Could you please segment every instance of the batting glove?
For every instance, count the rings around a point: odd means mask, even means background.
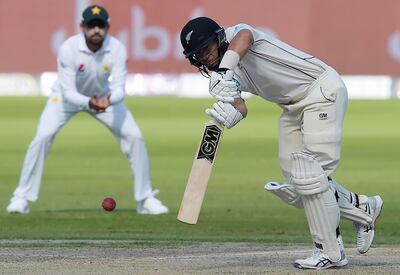
[[[233,78],[233,70],[228,70],[225,72],[211,72],[209,87],[209,91],[210,95],[219,101],[227,102],[231,103],[235,101],[233,100],[240,97],[239,82]]]
[[[214,104],[213,104],[212,108],[209,108],[205,110],[206,114],[212,117],[220,123],[229,129],[236,125],[239,121],[243,119],[243,115],[235,108],[229,103],[225,103],[221,101],[218,102]]]

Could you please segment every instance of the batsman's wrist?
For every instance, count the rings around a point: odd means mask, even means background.
[[[240,60],[240,55],[236,52],[232,50],[227,50],[229,51],[226,51],[220,63],[219,68],[222,69],[234,70],[234,69],[238,64]]]

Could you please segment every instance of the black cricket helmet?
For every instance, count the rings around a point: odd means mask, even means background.
[[[183,53],[185,57],[189,59],[190,63],[198,68],[202,72],[208,73],[208,69],[196,58],[195,54],[199,52],[202,49],[208,46],[211,42],[215,41],[218,43],[219,57],[219,62],[222,57],[228,46],[224,29],[220,26],[213,20],[207,17],[199,17],[189,21],[182,29],[180,36],[182,46],[184,50]]]

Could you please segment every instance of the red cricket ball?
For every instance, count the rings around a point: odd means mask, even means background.
[[[107,211],[112,211],[114,210],[116,206],[116,202],[113,198],[109,197],[108,197],[103,200],[102,205],[103,209]]]

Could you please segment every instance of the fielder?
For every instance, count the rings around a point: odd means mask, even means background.
[[[152,189],[148,156],[146,146],[142,134],[130,112],[122,102],[125,95],[125,80],[127,72],[127,54],[125,46],[115,38],[107,34],[110,26],[108,13],[102,6],[94,5],[86,8],[83,12],[81,26],[82,33],[71,37],[63,43],[58,54],[58,77],[39,122],[36,134],[26,154],[19,183],[7,208],[7,212],[25,214],[29,212],[28,201],[33,202],[37,200],[46,156],[56,135],[67,122],[78,112],[86,112],[103,124],[110,130],[117,140],[123,153],[127,156],[134,178],[134,197],[137,202],[137,212],[141,214],[151,214],[156,215],[168,212],[168,208],[155,198],[158,191]]]
[[[339,164],[343,121],[347,106],[347,90],[341,78],[335,70],[317,58],[296,49],[273,37],[245,24],[240,24],[224,29],[211,19],[206,17],[200,17],[189,21],[182,29],[180,38],[186,58],[204,74],[210,77],[209,93],[219,101],[205,112],[228,128],[232,128],[248,114],[245,102],[241,97],[240,90],[246,91],[278,104],[283,111],[279,121],[279,157],[281,169],[286,180],[283,184],[275,182],[266,183],[265,188],[278,196],[287,203],[296,207],[304,208],[315,250],[309,258],[296,260],[293,265],[298,268],[311,269],[321,269],[344,266],[348,263],[339,229],[340,216],[352,220],[357,236],[357,248],[360,253],[366,253],[370,247],[374,237],[375,223],[380,214],[383,202],[380,196],[369,197],[351,192],[332,179],[331,175]],[[234,78],[228,77],[234,71]]]

